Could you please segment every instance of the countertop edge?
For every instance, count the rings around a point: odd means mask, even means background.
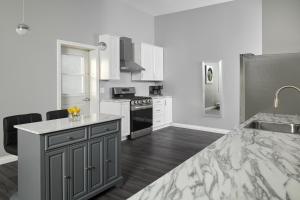
[[[101,119],[88,122],[84,122],[80,123],[80,121],[75,122],[69,121],[70,125],[60,128],[54,128],[50,130],[48,129],[43,130],[45,131],[38,131],[33,129],[35,128],[29,128],[25,126],[27,126],[35,124],[39,124],[45,126],[47,126],[47,123],[52,123],[61,121],[65,121],[65,123],[69,123],[65,120],[70,120],[67,118],[54,120],[44,121],[33,123],[24,124],[16,125],[13,127],[19,130],[26,131],[26,132],[38,135],[41,135],[56,132],[77,128],[81,127],[88,126],[95,124],[99,124],[112,121],[118,120],[122,119],[122,116],[115,115],[101,114],[103,113],[97,115],[100,116],[105,116],[110,118],[105,119]]]

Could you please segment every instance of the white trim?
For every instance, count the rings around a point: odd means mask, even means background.
[[[18,159],[18,157],[13,155],[8,155],[6,156],[0,157],[0,165],[6,164],[12,162],[19,160]]]
[[[190,129],[194,130],[198,130],[208,132],[210,132],[223,134],[227,134],[231,131],[229,130],[216,128],[201,126],[185,124],[177,123],[173,123],[172,126],[182,128]]]
[[[62,48],[63,46],[67,47],[76,48],[89,51],[98,50],[98,47],[96,46],[85,44],[69,41],[61,40],[57,40],[57,109],[61,109],[61,56]],[[99,91],[99,88],[98,89]]]
[[[165,124],[160,126],[154,127],[153,126],[153,131],[155,131],[168,127],[172,125],[172,123],[168,124]]]

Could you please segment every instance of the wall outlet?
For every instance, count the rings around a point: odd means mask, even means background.
[[[105,92],[105,90],[102,86],[100,89],[100,94],[104,94]]]

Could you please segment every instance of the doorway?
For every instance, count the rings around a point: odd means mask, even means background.
[[[61,97],[61,108],[66,109],[72,106],[76,106],[81,108],[81,113],[86,114],[90,114],[90,95],[89,88],[90,90],[89,81],[89,53],[87,50],[77,49],[69,47],[62,47],[61,62],[61,71],[62,69],[61,78],[61,86],[62,90]]]
[[[57,46],[57,109],[66,109],[70,107],[75,106],[80,107],[82,115],[87,115],[91,113],[99,113],[99,60],[98,49],[96,46],[92,46],[88,45],[71,42],[62,41],[58,41]]]

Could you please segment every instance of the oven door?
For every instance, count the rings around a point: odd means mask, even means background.
[[[152,105],[148,105],[146,106],[131,106],[131,133],[139,132],[140,131],[144,129],[147,129],[152,128],[153,122],[153,110]]]

